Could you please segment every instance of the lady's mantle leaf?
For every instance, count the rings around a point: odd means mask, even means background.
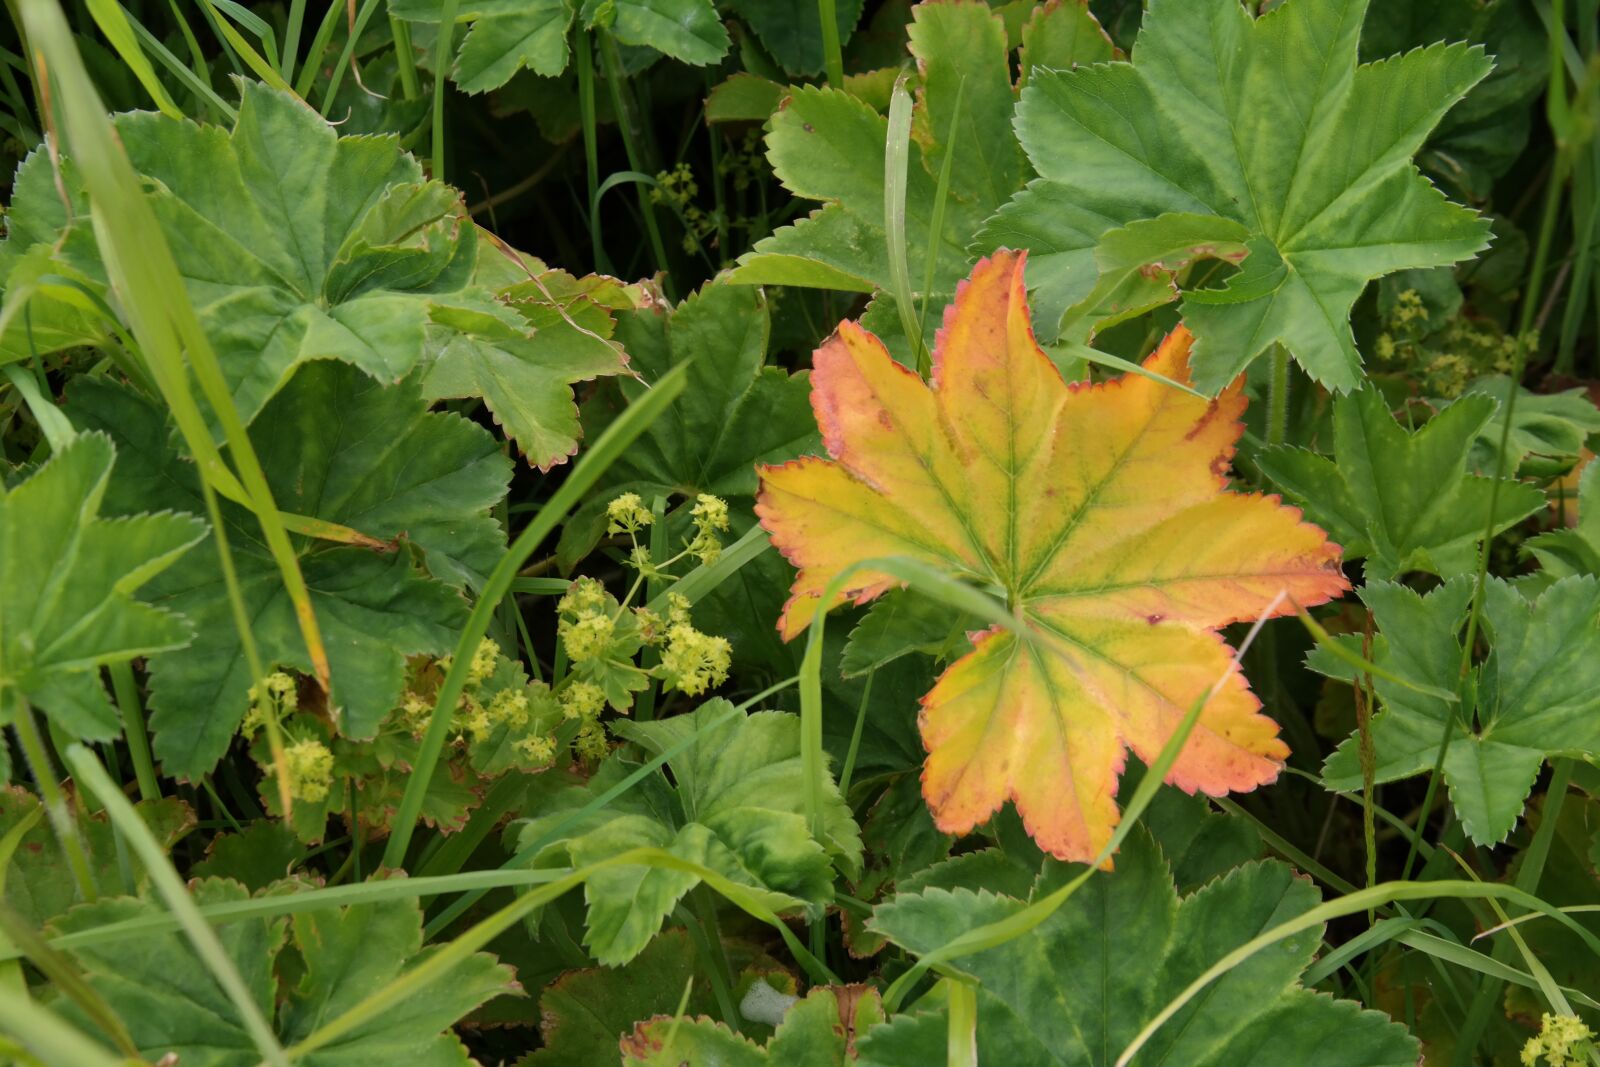
[[[1180,900],[1158,846],[1140,829],[1127,842],[1115,873],[1097,875],[1037,928],[997,948],[964,958],[958,966],[978,979],[977,1045],[981,1063],[1107,1067],[1148,1021],[1209,966],[1250,939],[1318,904],[1317,890],[1282,862],[1248,863]],[[1320,927],[1312,927],[1257,953],[1216,980],[1156,1033],[1135,1062],[1205,1067],[1279,1063],[1325,1067],[1411,1067],[1418,1062],[1418,1043],[1384,1015],[1302,989],[1296,980],[1319,945]],[[1020,900],[983,891],[930,889],[878,907],[870,924],[912,952],[926,953],[977,927],[1014,916],[1026,905]],[[923,1067],[945,1063],[946,1022],[942,1012],[912,1012],[870,1032],[859,1044],[863,1067]],[[1035,899],[1057,889],[1073,870],[1048,862],[1032,893]]]
[[[422,949],[421,910],[413,900],[317,910],[284,918],[247,918],[219,926],[217,936],[282,1043],[292,1045],[426,960],[437,948]],[[126,1024],[141,1054],[153,1064],[172,1054],[186,1067],[252,1067],[261,1058],[238,1012],[184,938],[168,936],[123,940],[72,950],[87,980]],[[297,1060],[308,1067],[356,1067],[403,1062],[421,1067],[467,1067],[474,1062],[460,1040],[446,1030],[490,997],[517,990],[509,968],[478,952],[456,964],[448,980],[401,1000],[356,1030]],[[78,907],[51,925],[58,934],[164,914],[158,906],[144,899],[116,898]],[[250,897],[241,883],[207,878],[194,884],[194,895],[201,906],[240,902]]]
[[[802,1000],[790,1006],[765,1048],[709,1018],[659,1016],[640,1023],[620,1042],[623,1066],[639,1064],[653,1067],[841,1067],[856,1063],[857,1037],[884,1018],[879,992],[864,985],[816,987]]]
[[[1019,190],[1032,174],[1010,125],[1016,100],[1006,30],[1001,16],[981,3],[922,3],[913,8],[908,45],[921,77],[914,114],[906,190],[906,242],[913,278],[920,287],[929,256],[934,259],[932,292],[944,300],[970,267],[969,243],[984,221]],[[796,89],[772,119],[767,154],[776,175],[795,195],[826,205],[807,218],[775,232],[741,258],[731,277],[740,283],[812,286],[867,292],[891,285],[884,219],[887,120],[864,101],[837,87]],[[1030,22],[1024,67],[1038,64],[1059,67],[1111,58],[1112,47],[1081,3],[1047,5]],[[955,154],[941,229],[934,233],[939,172],[946,155]]]
[[[1349,558],[1364,558],[1367,578],[1388,579],[1415,569],[1450,577],[1467,572],[1475,566],[1476,547],[1484,532],[1484,515],[1494,501],[1497,531],[1517,522],[1543,506],[1545,495],[1533,485],[1472,475],[1467,469],[1474,439],[1481,436],[1497,410],[1493,399],[1472,393],[1453,402],[1414,434],[1397,424],[1378,390],[1369,388],[1334,401],[1332,458],[1298,448],[1276,447],[1262,451],[1257,460],[1264,473],[1338,538]]]
[[[674,367],[687,362],[690,381],[685,393],[607,471],[590,498],[565,526],[557,552],[563,566],[569,567],[592,549],[604,533],[606,504],[621,492],[636,492],[648,503],[658,496],[713,494],[747,507],[757,488],[754,464],[788,459],[814,448],[818,438],[809,405],[807,376],[765,364],[771,326],[764,294],[753,287],[714,282],[670,311],[653,304],[619,314],[617,336],[630,354],[630,366],[640,378],[617,378],[615,387],[603,386],[584,406],[585,435],[591,438]]]
[[[1024,256],[1004,252],[979,264],[948,311],[936,345],[932,389],[892,361],[878,340],[850,322],[814,355],[813,404],[832,462],[812,457],[765,470],[757,510],[779,549],[801,570],[779,626],[791,638],[809,624],[829,583],[848,566],[877,557],[906,556],[1004,591],[1023,633],[988,632],[923,697],[924,794],[942,830],[964,834],[1012,798],[1036,841],[1061,858],[1088,860],[1107,841],[1118,818],[1113,793],[1126,746],[1152,761],[1190,705],[1218,685],[1168,780],[1186,790],[1218,794],[1271,782],[1287,752],[1215,630],[1228,623],[1291,610],[1283,592],[1302,604],[1323,602],[1346,589],[1335,544],[1274,498],[1225,492],[1226,472],[1246,402],[1236,382],[1211,403],[1135,374],[1098,386],[1067,386],[1032,337],[1023,282]],[[1149,368],[1179,381],[1187,377],[1188,334],[1179,329],[1151,357]],[[859,603],[895,584],[882,573],[862,572],[845,594]]]
[[[249,82],[232,132],[145,112],[118,116],[117,129],[135,168],[151,182],[153,206],[242,416],[252,420],[299,363],[330,358],[350,363],[383,382],[394,382],[408,373],[421,357],[431,295],[461,289],[478,257],[475,230],[460,212],[459,194],[442,183],[425,181],[419,164],[390,137],[341,137],[300,100]],[[81,224],[68,236],[67,257],[86,271],[100,270],[90,230]]]
[[[111,439],[102,433],[78,435],[30,477],[9,490],[0,482],[0,709],[5,707],[4,693],[13,688],[76,738],[101,739],[117,736],[121,724],[99,681],[99,666],[178,648],[188,644],[193,631],[181,616],[134,599],[133,595],[205,535],[205,525],[188,514],[135,514],[113,519],[99,517],[116,454]],[[136,504],[141,512],[157,501]]]
[[[1491,580],[1485,595],[1484,619],[1493,650],[1478,672],[1477,685],[1459,685],[1460,635],[1472,594],[1472,582],[1463,576],[1423,596],[1397,583],[1371,582],[1360,591],[1379,628],[1371,659],[1391,672],[1415,682],[1477,697],[1475,721],[1470,708],[1379,678],[1372,680],[1384,708],[1372,723],[1376,782],[1393,781],[1430,770],[1450,726],[1443,768],[1453,804],[1470,836],[1484,846],[1499,842],[1513,829],[1546,755],[1561,753],[1590,756],[1600,750],[1600,580],[1590,576],[1558,580],[1531,603],[1506,582]],[[1323,773],[1330,789],[1359,789],[1362,778],[1356,737],[1350,738],[1329,758]],[[1349,679],[1347,667],[1320,651],[1308,660],[1314,670]]]
[[[1357,47],[1368,0],[1290,0],[1253,19],[1237,0],[1150,0],[1131,62],[1037,73],[1022,98],[1017,119],[1018,136],[1042,179],[1012,201],[994,223],[1009,240],[1052,251],[1051,261],[1036,263],[1043,301],[1094,308],[1096,283],[1109,284],[1107,255],[1130,235],[1112,227],[1145,226],[1139,243],[1158,250],[1166,266],[1179,246],[1192,255],[1249,253],[1240,272],[1219,290],[1188,290],[1182,316],[1195,335],[1194,373],[1197,386],[1214,394],[1273,342],[1284,343],[1313,377],[1337,390],[1358,384],[1360,361],[1348,323],[1351,306],[1369,280],[1400,269],[1449,264],[1479,252],[1489,240],[1488,220],[1445,199],[1412,165],[1411,158],[1446,111],[1491,69],[1481,47],[1438,45],[1358,67]],[[1098,267],[1082,254],[1093,246]]]
[[[616,800],[603,812],[582,821],[539,853],[536,864],[585,866],[636,847],[654,846],[714,870],[750,889],[775,910],[831,900],[834,864],[854,874],[862,864],[859,834],[848,807],[830,782],[824,793],[822,840],[812,837],[806,822],[798,718],[779,712],[735,714],[725,700],[712,700],[693,713],[646,723],[617,722],[617,730],[655,756],[720,717],[728,720],[705,731],[691,747],[667,762],[677,788],[670,790],[659,776]],[[679,899],[700,881],[693,873],[642,867],[618,867],[597,872],[584,887],[589,909],[585,942],[601,964],[619,965],[644,949]],[[520,831],[524,848],[625,776],[631,768],[614,755],[585,787],[551,797]]]
[[[384,388],[352,367],[322,361],[302,367],[251,428],[251,437],[280,508],[347,527],[396,545],[388,552],[303,538],[297,540],[298,553],[329,653],[341,734],[370,737],[401,694],[405,655],[446,652],[465,618],[465,603],[453,587],[480,579],[503,549],[503,533],[487,511],[506,491],[511,469],[488,432],[454,415],[429,414],[414,383]],[[160,603],[189,615],[198,632],[193,650],[152,660],[152,721],[156,751],[168,773],[188,779],[208,771],[222,755],[245,712],[248,676],[214,546],[209,543],[162,577],[153,589]],[[121,443],[124,460],[107,495],[107,509],[116,513],[154,505],[197,510],[203,507],[193,466],[171,448],[165,413],[137,394],[102,382],[80,379],[74,384],[67,409],[78,425],[108,431]],[[241,590],[264,661],[310,672],[292,606],[251,515],[225,502],[223,509]],[[416,549],[425,554],[426,571],[415,561]]]

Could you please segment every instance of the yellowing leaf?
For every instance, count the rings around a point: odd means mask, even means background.
[[[758,511],[774,542],[800,571],[778,626],[788,639],[809,625],[830,582],[850,565],[887,556],[909,557],[1002,592],[1022,628],[976,635],[974,650],[953,664],[923,699],[924,795],[941,830],[963,834],[1012,799],[1036,842],[1062,859],[1089,860],[1106,843],[1119,817],[1113,796],[1127,747],[1151,762],[1194,702],[1217,685],[1167,780],[1190,793],[1249,789],[1274,780],[1288,751],[1241,675],[1230,671],[1230,650],[1216,630],[1229,623],[1293,610],[1280,591],[1302,604],[1322,603],[1346,589],[1336,544],[1274,497],[1227,492],[1227,472],[1246,402],[1236,381],[1210,402],[1137,374],[1098,385],[1066,384],[1033,339],[1023,279],[1024,255],[1004,251],[980,263],[958,292],[937,338],[931,387],[893,361],[877,338],[849,321],[815,354],[811,398],[831,461],[813,457],[763,469]],[[1149,370],[1187,381],[1190,335],[1180,327],[1149,358]],[[857,573],[843,598],[866,602],[897,583],[885,573]]]

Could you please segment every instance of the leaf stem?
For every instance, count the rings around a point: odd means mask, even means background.
[[[649,169],[651,161],[645,158],[644,140],[638,114],[629,90],[619,51],[610,33],[603,28],[596,30],[602,64],[631,170],[647,175],[655,173]],[[642,185],[636,185],[637,196],[657,270],[663,275],[662,286],[669,300],[673,298],[670,282],[669,264],[656,213],[647,191]],[[590,201],[591,217],[597,209],[597,202]]]
[[[117,702],[124,721],[124,732],[142,799],[149,801],[159,800],[161,796],[159,778],[155,769],[147,730],[137,684],[131,665],[126,661],[112,664],[109,669]]]
[[[842,55],[842,46],[838,26],[837,12],[835,0],[817,0],[827,81],[830,86],[842,89],[844,82]]]
[[[1282,445],[1286,439],[1288,406],[1290,387],[1288,350],[1281,342],[1273,345],[1271,360],[1271,376],[1269,385],[1267,426],[1266,435],[1268,445]]]

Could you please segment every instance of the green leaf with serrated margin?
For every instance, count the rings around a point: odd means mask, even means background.
[[[1180,899],[1159,848],[1141,829],[1122,846],[1114,872],[1097,874],[1039,926],[1006,943],[956,962],[957,967],[978,979],[977,1049],[981,1063],[1108,1067],[1143,1026],[1212,963],[1265,930],[1296,917],[1318,903],[1317,889],[1282,862],[1250,863]],[[1264,949],[1218,978],[1153,1035],[1139,1062],[1221,1067],[1260,1063],[1316,1063],[1321,1067],[1414,1067],[1418,1043],[1383,1015],[1300,988],[1297,980],[1319,944],[1320,927],[1312,927]],[[897,898],[878,908],[871,924],[912,953],[927,953],[969,930],[1014,916],[1026,902],[988,892],[929,890]],[[915,1009],[872,1031],[858,1045],[862,1064],[872,1067],[927,1067],[945,1062],[946,1022],[942,1008]],[[1035,900],[1058,888],[1077,868],[1050,861],[1033,889]]]
[[[1495,530],[1500,531],[1540,509],[1545,495],[1534,486],[1503,478],[1497,488],[1492,479],[1467,473],[1471,444],[1493,417],[1497,406],[1489,396],[1469,395],[1456,400],[1414,433],[1397,424],[1380,392],[1371,387],[1334,401],[1332,458],[1292,447],[1267,448],[1257,456],[1258,466],[1341,544],[1346,558],[1366,558],[1366,576],[1384,580],[1415,569],[1449,577],[1472,570],[1492,497],[1495,501]]]
[[[1460,635],[1473,592],[1471,580],[1459,577],[1424,596],[1396,583],[1370,583],[1359,592],[1379,627],[1371,660],[1407,681],[1463,693],[1463,702],[1453,703],[1382,678],[1372,680],[1383,707],[1372,723],[1376,781],[1381,783],[1431,771],[1451,723],[1442,769],[1453,804],[1468,834],[1481,845],[1501,842],[1514,826],[1546,757],[1560,753],[1590,756],[1600,751],[1600,578],[1570,577],[1552,584],[1531,603],[1505,581],[1489,579],[1482,617],[1493,650],[1476,674],[1476,717],[1470,718],[1473,685],[1459,685]],[[1359,789],[1362,781],[1357,739],[1352,737],[1330,756],[1322,772],[1330,789]],[[1351,669],[1321,650],[1307,660],[1313,670],[1349,680]]]
[[[780,712],[731,713],[731,705],[721,699],[709,701],[693,712],[654,722],[617,721],[616,730],[654,757],[721,716],[729,720],[703,732],[689,748],[668,760],[674,788],[658,777],[612,802],[607,810],[580,821],[533,860],[539,866],[589,865],[636,847],[657,847],[709,868],[750,889],[776,911],[832,900],[834,865],[848,873],[860,871],[860,835],[849,809],[830,780],[823,792],[823,834],[819,841],[807,827],[798,717]],[[585,883],[585,896],[589,906],[585,942],[601,964],[620,965],[644,949],[674,905],[701,880],[691,872],[630,866],[600,870]],[[625,776],[633,767],[614,754],[587,785],[546,799],[519,832],[524,847],[539,839],[573,812]]]
[[[460,43],[450,77],[462,91],[474,94],[501,87],[523,67],[543,76],[559,75],[567,66],[569,54],[567,35],[574,13],[574,0],[470,0],[455,7],[455,21],[470,26],[464,35],[457,37]],[[405,20],[437,24],[443,16],[444,0],[389,0],[390,15]]]
[[[1016,119],[1019,136],[1041,178],[1011,202],[988,228],[986,239],[1036,248],[1031,281],[1047,291],[1042,304],[1075,306],[1092,294],[1099,272],[1085,253],[1128,224],[1152,219],[1165,228],[1188,227],[1196,215],[1236,222],[1246,233],[1250,259],[1221,289],[1187,289],[1182,314],[1196,338],[1194,373],[1197,387],[1215,393],[1272,343],[1283,342],[1312,376],[1334,390],[1349,390],[1360,382],[1360,360],[1348,322],[1351,307],[1369,280],[1399,269],[1447,264],[1472,256],[1488,244],[1488,221],[1446,199],[1417,172],[1410,159],[1447,110],[1490,71],[1482,48],[1444,44],[1358,67],[1357,46],[1368,0],[1289,0],[1254,18],[1235,0],[1151,0],[1130,62],[1035,74],[1023,96]]]
[[[328,649],[340,732],[349,737],[369,737],[400,696],[406,655],[447,652],[465,618],[466,604],[454,586],[479,583],[503,550],[504,534],[488,511],[505,493],[511,468],[489,433],[456,415],[429,413],[415,383],[384,387],[343,363],[317,362],[301,368],[250,430],[274,499],[282,509],[345,526],[395,546],[385,551],[300,537],[294,543]],[[190,779],[209,770],[225,750],[246,709],[249,677],[213,544],[207,543],[151,586],[156,602],[192,617],[198,640],[189,653],[156,656],[151,665],[152,715],[156,753],[170,774]],[[119,512],[152,505],[203,508],[193,466],[171,447],[165,412],[134,392],[104,382],[78,379],[66,407],[77,425],[109,431],[121,444],[126,460],[106,496],[107,511]],[[274,563],[247,511],[225,502],[223,511],[242,596],[264,662],[311,671],[293,610]]]
[[[395,382],[411,371],[421,357],[432,297],[464,286],[477,259],[476,231],[462,211],[457,191],[425,179],[420,166],[393,137],[341,136],[302,101],[248,81],[233,131],[140,111],[117,116],[117,131],[133,165],[150,183],[150,200],[242,418],[252,420],[300,363],[322,360],[346,361],[382,382]],[[104,274],[91,230],[85,218],[70,231],[64,250],[69,262],[90,274]]]
[[[569,568],[590,551],[604,533],[606,504],[622,492],[638,493],[648,508],[656,496],[690,498],[702,492],[720,496],[738,508],[748,508],[758,485],[754,464],[787,460],[818,447],[819,441],[810,405],[809,375],[791,373],[765,362],[771,331],[766,297],[757,289],[717,282],[710,284],[671,311],[651,306],[618,314],[617,337],[630,354],[630,367],[639,378],[618,378],[615,386],[602,387],[584,406],[585,432],[591,438],[674,367],[688,362],[689,385],[681,398],[614,463],[565,526],[557,551],[562,565]]]
[[[79,434],[27,478],[9,489],[0,482],[0,698],[11,690],[37,706],[73,738],[97,740],[116,736],[122,724],[99,679],[100,666],[188,646],[194,631],[180,613],[133,597],[205,536],[205,525],[188,513],[142,513],[152,506],[189,510],[189,502],[144,501],[124,510],[106,499],[119,483],[111,478],[117,451],[107,434]]]

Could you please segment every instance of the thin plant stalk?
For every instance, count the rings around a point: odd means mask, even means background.
[[[646,159],[637,110],[633,103],[617,45],[607,30],[596,30],[602,64],[631,170],[648,175],[650,161]],[[637,194],[656,268],[663,276],[662,284],[668,298],[672,299],[668,259],[654,207],[645,188],[638,185]],[[592,201],[590,206],[591,216],[597,211],[597,201]]]
[[[38,788],[46,811],[82,901],[92,903],[98,899],[98,893],[85,845],[79,831],[76,815],[56,776],[54,766],[36,723],[33,710],[20,692],[12,691],[15,711],[12,725]]]
[[[142,799],[149,801],[159,800],[161,796],[159,778],[155,770],[146,723],[132,666],[126,662],[111,664],[109,670],[117,703],[123,719],[124,733]]]
[[[817,0],[817,4],[822,38],[825,68],[828,84],[836,88],[842,88],[844,84],[842,48],[838,26],[837,12],[835,0]]]
[[[454,23],[459,0],[443,0],[434,60],[435,77],[434,81],[431,118],[432,178],[438,181],[445,181],[445,137],[443,108],[453,40]]]

